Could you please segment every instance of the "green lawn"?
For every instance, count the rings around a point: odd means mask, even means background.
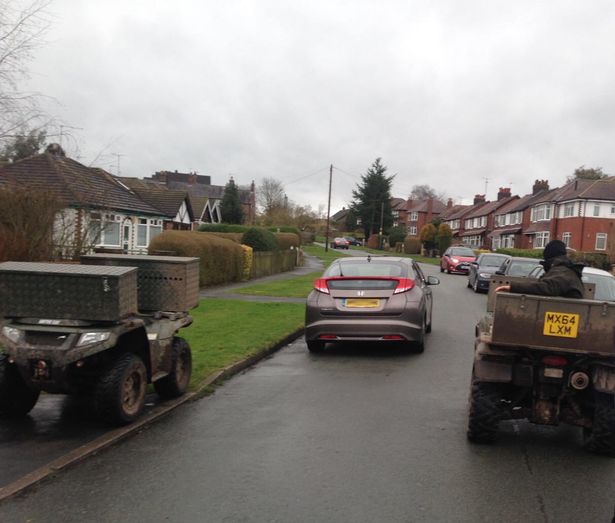
[[[320,276],[323,271],[318,271],[286,280],[281,280],[269,283],[256,284],[241,288],[234,291],[235,293],[251,295],[266,296],[304,298],[309,294],[313,287],[314,280]]]
[[[427,257],[416,254],[412,254],[398,253],[391,251],[385,251],[363,247],[353,247],[351,248],[367,252],[373,254],[383,256],[391,256],[408,257],[413,259],[418,262],[423,263],[435,265],[439,265],[440,261],[439,257],[431,258],[433,257]]]
[[[195,390],[207,377],[229,365],[272,346],[290,334],[303,327],[305,307],[303,304],[288,303],[260,303],[223,299],[205,299],[200,302],[199,307],[190,312],[194,319],[193,325],[181,331],[180,335],[186,339],[191,347],[193,359],[193,371],[190,389]]]
[[[321,259],[326,267],[333,261],[338,258],[348,256],[348,254],[340,250],[329,248],[326,252],[324,247],[322,247],[315,245],[305,245],[307,246],[302,246],[302,250],[308,254],[315,256]]]

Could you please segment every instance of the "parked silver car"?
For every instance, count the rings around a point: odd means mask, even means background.
[[[314,289],[307,298],[305,338],[309,351],[321,351],[328,342],[360,341],[395,342],[404,345],[416,352],[424,351],[424,334],[431,331],[433,298],[430,286],[439,284],[439,279],[434,276],[425,276],[416,262],[410,258],[390,257],[368,257],[340,258],[333,262],[320,278],[315,281]]]

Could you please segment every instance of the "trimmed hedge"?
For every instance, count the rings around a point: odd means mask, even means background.
[[[277,251],[279,248],[276,238],[272,232],[262,228],[253,227],[247,230],[244,234],[241,241],[242,244],[252,247],[255,252],[272,251]]]
[[[577,251],[575,252],[569,252],[569,258],[576,263],[583,263],[584,265],[605,270],[611,272],[611,264],[606,253],[586,252]]]
[[[185,231],[167,230],[155,237],[150,243],[148,251],[151,255],[161,251],[180,256],[198,257],[200,259],[199,282],[201,286],[205,286],[238,281],[242,279],[244,268],[244,259],[242,246],[230,240],[194,231]]]
[[[407,237],[404,241],[404,252],[408,254],[419,254],[421,251],[421,243],[419,239],[415,237]]]
[[[301,244],[305,245],[309,245],[313,244],[314,241],[316,236],[314,232],[308,231],[304,231],[300,232]]]
[[[208,231],[204,234],[209,234],[218,237],[230,240],[240,244],[243,236],[243,233],[237,232],[210,232]]]
[[[198,228],[198,232],[205,232],[228,233],[244,233],[250,227],[246,226],[237,224],[201,224]]]
[[[280,250],[288,250],[292,248],[297,249],[300,245],[300,239],[298,235],[294,233],[281,232],[279,233],[275,233],[274,235],[277,241]]]
[[[533,258],[542,259],[543,252],[543,248],[535,249],[529,249],[507,248],[498,248],[495,252],[509,255],[515,257],[526,257]]]

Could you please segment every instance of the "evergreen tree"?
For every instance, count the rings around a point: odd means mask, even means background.
[[[393,216],[391,206],[391,187],[394,176],[386,176],[386,172],[387,168],[381,163],[381,158],[377,158],[365,174],[361,178],[361,182],[353,192],[353,202],[351,207],[357,218],[361,220],[361,226],[363,227],[366,240],[371,234],[378,234],[382,222],[383,232],[386,232],[393,223]]]
[[[239,224],[243,223],[244,215],[239,195],[239,191],[232,177],[226,185],[221,204],[221,214],[223,223],[232,224]]]

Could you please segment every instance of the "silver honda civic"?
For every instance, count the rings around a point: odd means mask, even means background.
[[[306,300],[305,338],[309,350],[315,352],[324,349],[327,343],[354,341],[369,341],[401,344],[415,352],[424,352],[425,334],[431,331],[433,298],[430,286],[440,284],[436,276],[425,276],[417,263],[410,258],[392,257],[367,257],[340,258],[334,261],[319,279],[315,279],[314,288]]]

